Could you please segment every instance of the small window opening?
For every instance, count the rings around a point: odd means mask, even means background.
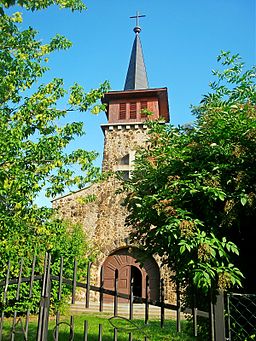
[[[124,180],[128,180],[130,177],[130,172],[128,170],[122,171],[124,170],[118,170],[117,173],[119,174],[120,178],[122,178]]]
[[[129,165],[129,154],[125,155],[125,156],[121,158],[120,163],[120,165]]]

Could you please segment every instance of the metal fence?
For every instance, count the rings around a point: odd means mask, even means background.
[[[231,293],[227,293],[227,310],[228,332],[228,341],[243,341],[256,340],[256,294],[247,294]]]
[[[12,326],[9,340],[14,341],[18,329],[23,335],[24,340],[31,340],[44,341],[48,340],[48,325],[50,314],[50,306],[53,284],[55,284],[55,298],[59,303],[63,296],[64,287],[69,287],[71,291],[71,304],[75,303],[77,288],[81,288],[85,290],[85,308],[90,308],[91,292],[97,293],[99,301],[99,312],[103,312],[104,295],[109,295],[113,297],[113,318],[118,317],[119,308],[118,303],[120,299],[127,299],[129,306],[129,321],[133,320],[134,303],[141,303],[141,309],[144,309],[144,321],[146,326],[149,319],[149,305],[160,307],[160,324],[162,328],[165,322],[165,314],[166,310],[171,310],[175,312],[177,333],[181,331],[181,316],[182,312],[192,315],[194,334],[197,337],[198,316],[206,318],[209,324],[209,340],[214,341],[224,341],[224,338],[218,336],[218,319],[216,319],[217,305],[210,302],[209,307],[209,311],[202,311],[197,308],[196,304],[190,309],[181,307],[181,294],[178,286],[176,293],[176,304],[165,303],[164,296],[164,281],[160,280],[160,301],[152,301],[149,297],[149,281],[147,277],[146,282],[146,297],[140,297],[134,296],[133,281],[130,281],[129,295],[118,292],[118,272],[116,272],[114,290],[104,289],[103,272],[101,275],[100,286],[95,286],[91,284],[91,274],[90,276],[91,262],[87,266],[87,279],[83,282],[77,281],[77,263],[74,259],[73,270],[73,275],[68,278],[64,277],[64,268],[63,257],[59,263],[58,275],[52,273],[52,263],[50,254],[46,254],[41,273],[35,273],[37,259],[34,257],[29,274],[24,277],[23,268],[23,259],[19,264],[19,269],[15,271],[16,277],[11,274],[16,265],[8,263],[5,279],[0,282],[0,288],[2,295],[0,306],[0,341],[3,340],[3,328],[5,321],[6,315],[9,314],[7,307],[10,299],[10,288],[12,297],[14,309],[12,313]],[[28,301],[35,300],[33,296],[33,289],[35,285],[40,286],[41,292],[37,317],[37,335],[32,337],[29,334],[29,325],[31,318],[31,313],[29,305],[20,307],[19,303],[22,294],[24,300],[24,290]],[[60,340],[59,331],[61,325],[66,324],[70,330],[69,335],[69,340],[74,340],[74,316],[70,316],[70,322],[62,322],[59,308],[55,313],[54,341]],[[84,325],[84,340],[88,340],[88,324],[85,320]],[[118,329],[113,324],[113,339],[117,341]],[[102,326],[99,324],[98,341],[102,340]],[[128,332],[129,340],[132,340],[132,332]]]

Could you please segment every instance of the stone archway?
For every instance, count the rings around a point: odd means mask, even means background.
[[[145,298],[146,294],[146,276],[149,276],[149,298],[153,300],[159,300],[160,276],[159,267],[153,257],[147,256],[144,252],[137,248],[133,247],[126,247],[115,251],[108,256],[102,266],[103,272],[104,287],[107,289],[114,290],[115,276],[115,272],[118,271],[118,292],[126,294],[130,294],[130,281],[132,276],[134,283],[134,290],[133,292],[135,296],[139,296]],[[111,301],[114,299],[108,295],[104,295],[104,302]]]

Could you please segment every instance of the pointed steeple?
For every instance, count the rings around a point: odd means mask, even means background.
[[[132,49],[130,60],[124,88],[125,92],[127,90],[148,89],[148,83],[146,70],[143,55],[142,46],[140,40],[139,34],[141,30],[138,23],[138,18],[141,17],[138,12],[137,12],[136,16],[130,18],[136,18],[136,26],[134,29],[135,34],[135,38]]]

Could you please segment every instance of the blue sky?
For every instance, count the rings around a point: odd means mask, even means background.
[[[140,35],[142,43],[150,87],[168,87],[171,121],[175,125],[193,121],[189,106],[198,104],[203,94],[207,93],[209,83],[212,79],[211,70],[217,68],[216,58],[221,50],[240,54],[248,67],[256,63],[256,9],[255,0],[123,0],[86,0],[88,10],[81,13],[73,13],[68,10],[61,10],[55,6],[46,10],[32,13],[22,10],[24,19],[22,27],[31,26],[39,31],[38,36],[43,42],[48,42],[49,38],[57,33],[67,36],[73,43],[73,47],[69,50],[56,53],[51,57],[49,64],[51,71],[47,73],[43,81],[47,82],[54,77],[64,78],[67,87],[77,82],[84,86],[87,90],[96,87],[105,80],[109,80],[113,90],[122,90],[127,70],[132,45],[134,37],[133,28],[136,22],[128,17],[135,15],[136,11],[146,15],[141,21],[142,31]],[[73,145],[92,150],[97,150],[102,156],[103,144],[103,135],[99,125],[106,122],[104,112],[95,117],[88,113],[81,113],[77,112],[71,117],[85,122],[86,136],[76,141]],[[97,165],[101,164],[100,157]]]

